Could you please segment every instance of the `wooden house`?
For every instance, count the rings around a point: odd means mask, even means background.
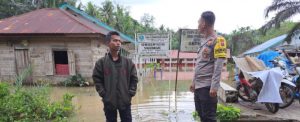
[[[15,76],[21,74],[23,70],[30,65],[33,69],[30,82],[40,80],[46,80],[51,82],[52,85],[64,80],[71,75],[80,74],[84,77],[91,79],[92,71],[95,63],[100,57],[104,56],[107,51],[107,47],[103,43],[105,35],[110,31],[115,30],[98,20],[77,9],[74,7],[64,3],[60,8],[49,8],[41,9],[20,15],[0,20],[0,80],[14,80]],[[126,43],[124,47],[121,51],[122,55],[129,55],[130,50],[134,50],[134,40],[130,37],[121,33],[121,37]]]

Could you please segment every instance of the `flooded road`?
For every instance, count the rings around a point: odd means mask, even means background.
[[[193,93],[189,92],[188,89],[191,81],[178,81],[177,96],[177,104],[175,104],[175,93],[174,91],[175,81],[156,81],[154,80],[150,81],[144,80],[143,82],[139,82],[138,87],[138,91],[136,95],[132,101],[132,114],[134,122],[172,122],[193,122],[195,121],[192,116],[192,112],[194,111],[194,106]],[[75,95],[73,102],[76,107],[75,113],[70,119],[70,121],[79,122],[105,122],[105,116],[103,110],[103,105],[101,99],[96,92],[94,87],[52,87],[51,94],[51,100],[57,100],[61,99],[64,93],[70,93]],[[169,90],[171,87],[171,91]]]

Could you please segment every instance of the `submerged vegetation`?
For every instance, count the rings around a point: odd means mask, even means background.
[[[49,120],[54,121],[66,121],[69,116],[73,113],[74,107],[72,104],[72,99],[74,96],[70,94],[63,94],[63,101],[54,102],[50,102],[49,95],[50,88],[46,85],[34,86],[29,88],[22,85],[23,81],[27,79],[31,75],[32,71],[32,67],[28,67],[19,75],[16,78],[14,85],[4,82],[0,82],[0,121],[2,122],[23,121],[21,122],[45,121]]]

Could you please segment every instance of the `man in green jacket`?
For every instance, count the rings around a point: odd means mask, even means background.
[[[95,84],[96,90],[101,97],[104,105],[104,110],[107,122],[117,122],[117,110],[119,111],[120,117],[122,122],[132,122],[131,107],[131,99],[135,94],[137,89],[137,85],[138,79],[136,69],[134,63],[129,59],[120,55],[121,43],[122,42],[119,33],[115,31],[112,31],[107,34],[105,39],[106,43],[109,48],[109,52],[103,57],[96,62],[93,72],[92,76]]]

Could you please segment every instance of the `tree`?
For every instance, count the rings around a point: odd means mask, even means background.
[[[113,10],[114,12],[114,7],[113,3],[109,0],[107,0],[102,3],[102,7],[100,8],[102,15],[101,14],[102,18],[101,20],[105,23],[111,26],[113,26],[115,22],[114,23],[114,18],[113,14],[114,16]]]
[[[125,14],[125,9],[119,5],[117,5],[115,15],[115,19],[116,25],[115,23],[115,28],[120,31],[125,31],[124,29],[125,27],[123,26],[131,26],[127,24],[131,24],[130,23],[126,18],[124,14]]]
[[[5,18],[12,16],[21,14],[27,12],[28,12],[34,9],[34,7],[32,5],[30,0],[0,0],[0,19]]]
[[[82,10],[83,6],[84,7],[82,3],[83,2],[80,2],[77,7],[77,9]]]
[[[33,10],[44,8],[56,8],[60,6],[58,5],[64,2],[64,0],[0,0],[0,19],[10,17],[12,16],[21,14],[32,11]],[[68,4],[72,5],[74,6],[77,0],[68,0]]]
[[[145,13],[141,18],[141,22],[147,29],[154,30],[152,29],[154,25],[154,20],[155,18],[151,15],[147,13]]]
[[[87,6],[84,7],[84,11],[88,14],[97,18],[101,17],[100,16],[99,7],[95,5],[91,2],[89,2],[88,1]]]
[[[277,28],[273,27],[265,32],[267,34],[263,34],[258,30],[251,29],[250,27],[241,27],[235,30],[231,33],[227,35],[221,35],[224,36],[226,38],[228,47],[230,48],[232,56],[233,55],[238,55],[251,48],[257,45],[264,43],[264,42],[276,37],[280,36],[289,32],[289,31],[297,24],[289,21],[285,22],[283,22],[281,27]]]
[[[159,27],[159,31],[164,32],[165,30],[165,26],[163,24]]]
[[[272,4],[268,7],[267,6],[265,17],[267,18],[271,12],[276,12],[275,17],[274,17],[262,27],[261,28],[262,31],[265,32],[269,29],[273,27],[274,26],[278,28],[279,26],[280,28],[280,23],[281,23],[295,15],[299,13],[300,13],[300,0],[273,0]]]
[[[46,8],[58,8],[60,4],[64,3],[66,0],[31,0],[32,6],[34,6],[35,9]],[[78,1],[76,0],[67,0],[67,3],[73,6],[75,6],[76,2]]]
[[[161,32],[164,33],[172,33],[173,36],[172,41],[174,41],[173,45],[173,49],[179,47],[174,44],[178,44],[179,37],[177,33],[163,25],[159,28],[154,28],[154,18],[151,14],[146,14],[141,18],[141,22],[139,22],[130,16],[130,11],[126,8],[118,4],[114,5],[110,0],[105,0],[99,7],[92,2],[88,2],[85,6],[80,3],[77,7],[78,9],[82,9],[88,14],[96,18],[119,31],[128,35],[134,37],[135,33]],[[56,8],[66,0],[0,0],[0,19],[8,17],[25,13],[36,9],[45,8]],[[76,0],[68,0],[68,4],[75,6]]]
[[[232,55],[237,55],[243,52],[257,44],[258,40],[256,35],[259,35],[254,31],[256,30],[253,30],[249,27],[241,27],[236,30],[233,31],[229,37],[228,41],[228,45],[231,50]]]

